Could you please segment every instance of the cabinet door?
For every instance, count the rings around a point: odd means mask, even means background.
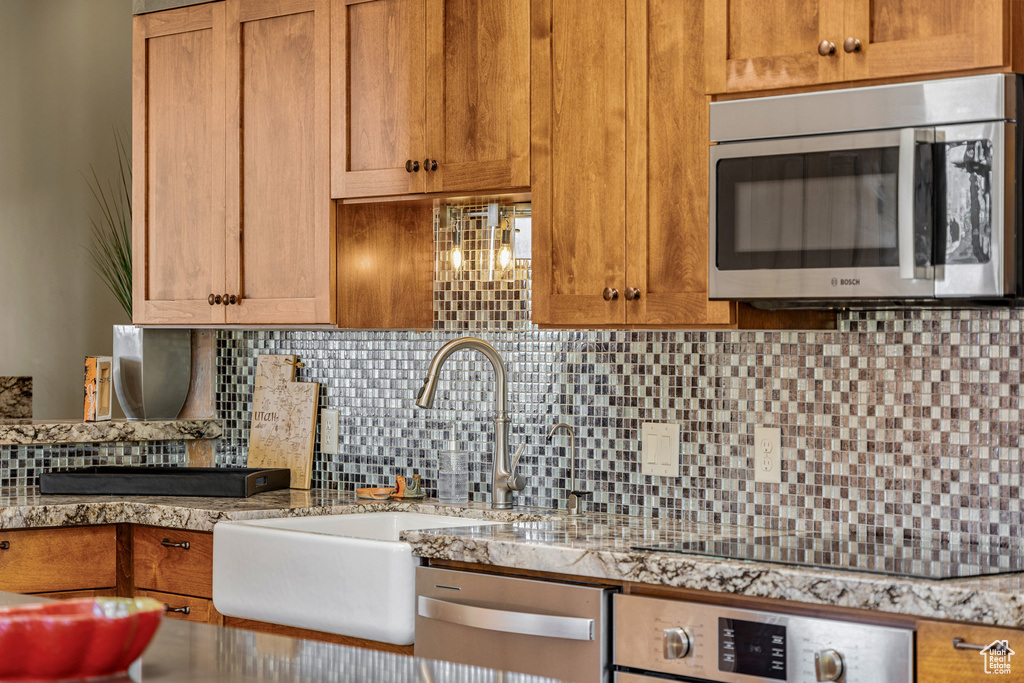
[[[708,0],[706,9],[707,77],[708,91],[714,93],[804,86],[843,80],[842,40],[844,0]],[[836,48],[833,54],[819,55],[819,43],[830,40]]]
[[[625,323],[623,289],[625,281],[626,159],[626,0],[531,0],[531,97],[533,269],[533,321],[547,326],[612,325]],[[604,299],[604,289],[617,290],[617,298]]]
[[[207,324],[224,322],[224,307],[210,305],[210,294],[224,292],[225,163],[224,4],[213,3],[134,17],[133,29],[133,319],[135,323]]]
[[[428,191],[469,191],[520,188],[530,185],[529,145],[530,71],[529,0],[427,0],[427,155],[438,162],[438,168],[426,174]]]
[[[50,593],[102,588],[110,589],[116,585],[116,546],[114,525],[49,529],[24,529],[0,531],[0,590],[18,593]]]
[[[425,130],[425,0],[333,0],[331,40],[332,83],[331,144],[331,196],[338,198],[393,195],[424,192],[426,175],[421,164],[427,156]]]
[[[329,174],[330,154],[329,0],[227,0],[228,137],[226,260],[226,292],[240,296],[238,303],[225,307],[228,323],[329,323],[334,321],[334,236]]]
[[[681,5],[675,0],[635,0],[629,4],[627,41],[629,96],[627,114],[627,262],[625,286],[638,292],[625,291],[626,322],[632,325],[729,325],[731,304],[707,301],[708,225],[708,102],[703,90],[703,0],[689,0]]]
[[[1024,631],[1012,629],[928,621],[920,621],[917,630],[917,680],[930,683],[956,683],[989,679],[989,674],[1010,674],[1010,657],[1001,656],[998,645],[1005,641],[1011,650],[1020,651],[1024,644]],[[991,655],[983,655],[983,649],[993,646]],[[955,638],[960,640],[961,648],[954,648]]]
[[[849,38],[861,41],[860,51],[843,55],[846,80],[891,77],[1000,66],[1009,63],[1008,51],[1009,41],[1004,39],[1004,27],[1008,25],[1009,4],[1001,0],[846,0],[846,31],[841,40]],[[842,49],[840,41],[835,42]]]

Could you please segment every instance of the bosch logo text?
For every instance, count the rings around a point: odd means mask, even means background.
[[[837,278],[831,278],[831,284],[833,287],[840,286],[856,286],[860,285],[860,278],[845,278],[841,279]]]

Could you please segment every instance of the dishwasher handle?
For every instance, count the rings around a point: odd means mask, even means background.
[[[450,602],[424,596],[418,596],[418,614],[422,617],[480,629],[533,636],[558,638],[585,641],[593,641],[595,637],[595,625],[593,619],[576,617],[557,616],[486,608]]]

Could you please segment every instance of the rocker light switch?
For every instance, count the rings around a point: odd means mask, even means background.
[[[680,476],[680,425],[671,423],[643,423],[642,428],[642,442],[641,446],[642,464],[642,474],[656,476],[676,477]]]

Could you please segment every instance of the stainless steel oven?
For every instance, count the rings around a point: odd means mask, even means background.
[[[1022,77],[1013,73],[982,76],[712,103],[711,113],[710,194],[709,292],[712,299],[742,300],[769,306],[833,304],[866,305],[913,303],[1014,302],[1021,294],[1020,136],[1015,127],[1021,105]]]

